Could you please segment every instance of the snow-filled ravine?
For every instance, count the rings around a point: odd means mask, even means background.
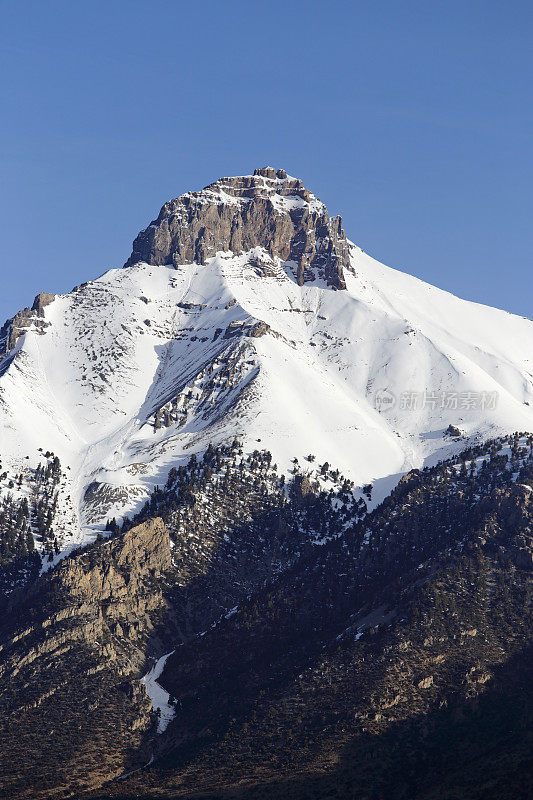
[[[153,708],[159,715],[157,733],[163,733],[175,715],[174,707],[170,700],[170,696],[162,687],[158,682],[158,678],[161,676],[167,660],[175,651],[171,651],[158,659],[146,675],[142,679]]]

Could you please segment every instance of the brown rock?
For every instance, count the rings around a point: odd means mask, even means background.
[[[173,264],[177,267],[181,264],[196,262],[203,264],[219,251],[246,252],[256,247],[263,247],[273,257],[295,262],[297,281],[300,285],[321,276],[335,289],[345,289],[344,268],[349,266],[349,248],[340,217],[330,218],[326,208],[298,179],[289,178],[285,171],[267,167],[255,171],[253,176],[222,178],[199,192],[189,192],[164,204],[157,218],[134,240],[132,253],[125,266],[141,262],[158,265]]]
[[[156,721],[141,678],[146,670],[146,657],[155,628],[167,610],[158,580],[171,565],[170,537],[161,519],[151,519],[122,535],[66,559],[55,571],[44,575],[27,591],[12,596],[12,604],[0,625],[2,640],[0,664],[0,703],[2,710],[0,749],[17,763],[17,770],[7,769],[0,757],[0,794],[4,797],[29,797],[74,796],[117,777],[129,768],[145,763],[150,755],[144,740]],[[27,789],[30,774],[33,782]]]

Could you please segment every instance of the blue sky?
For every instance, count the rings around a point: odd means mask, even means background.
[[[296,175],[326,203],[331,213],[342,213],[348,236],[378,259],[467,298],[531,316],[531,253],[533,249],[531,123],[533,5],[527,1],[396,2],[235,1],[96,0],[81,2],[1,2],[0,166],[3,191],[0,197],[2,286],[0,320],[31,302],[37,291],[63,291],[127,260],[135,233],[149,223],[165,200],[226,175],[243,174],[268,163]]]

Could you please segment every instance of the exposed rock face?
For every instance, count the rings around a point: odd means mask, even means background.
[[[343,269],[349,266],[349,249],[340,217],[330,218],[326,208],[303,184],[301,180],[289,177],[285,171],[268,167],[255,170],[254,175],[221,179],[198,192],[189,192],[166,203],[157,218],[134,241],[132,254],[124,266],[129,266],[141,261],[154,265],[172,264],[177,265],[195,262],[203,264],[219,251],[245,252],[257,247],[266,248],[271,256],[296,263],[296,276],[299,284],[322,276],[332,288],[345,289]]]
[[[35,326],[36,330],[43,331],[47,324],[43,318],[43,309],[55,299],[55,294],[43,292],[38,294],[35,298],[31,308],[26,308],[20,311],[12,318],[6,321],[0,330],[0,359],[9,353],[15,346],[20,336],[27,332],[32,324]]]
[[[88,602],[93,605],[107,603],[106,616],[126,622],[137,622],[147,610],[158,608],[161,604],[161,593],[154,590],[144,592],[145,582],[169,568],[171,563],[170,539],[165,525],[160,518],[156,518],[134,528],[119,538],[105,543],[94,552],[72,559],[67,559],[55,575],[55,579],[78,603]]]
[[[9,759],[0,759],[0,795],[4,797],[54,797],[72,789],[86,790],[120,774],[130,766],[130,753],[145,761],[150,757],[143,742],[154,723],[151,704],[139,679],[146,670],[146,654],[158,650],[155,628],[167,609],[161,590],[161,578],[171,564],[170,538],[162,520],[153,518],[120,536],[64,561],[58,569],[41,577],[29,591],[16,593],[0,624],[0,752],[10,753]],[[35,785],[28,789],[30,773]]]

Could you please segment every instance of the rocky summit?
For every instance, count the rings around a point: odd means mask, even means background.
[[[255,170],[252,176],[222,178],[198,192],[189,192],[164,204],[156,219],[134,240],[132,253],[125,266],[141,262],[152,264],[181,264],[195,262],[203,264],[220,251],[238,254],[259,247],[266,249],[270,255],[293,263],[298,285],[320,276],[334,289],[345,289],[344,269],[350,269],[349,248],[340,217],[330,218],[326,208],[298,179],[289,177],[284,170],[267,167]]]
[[[241,177],[226,178],[167,202],[156,219],[138,235],[126,264],[61,294],[41,293],[0,328],[0,796],[6,800],[202,798],[206,800],[526,800],[532,796],[531,657],[533,549],[533,324],[530,320],[465,301],[379,263],[346,238],[341,222],[299,180],[269,167]]]

